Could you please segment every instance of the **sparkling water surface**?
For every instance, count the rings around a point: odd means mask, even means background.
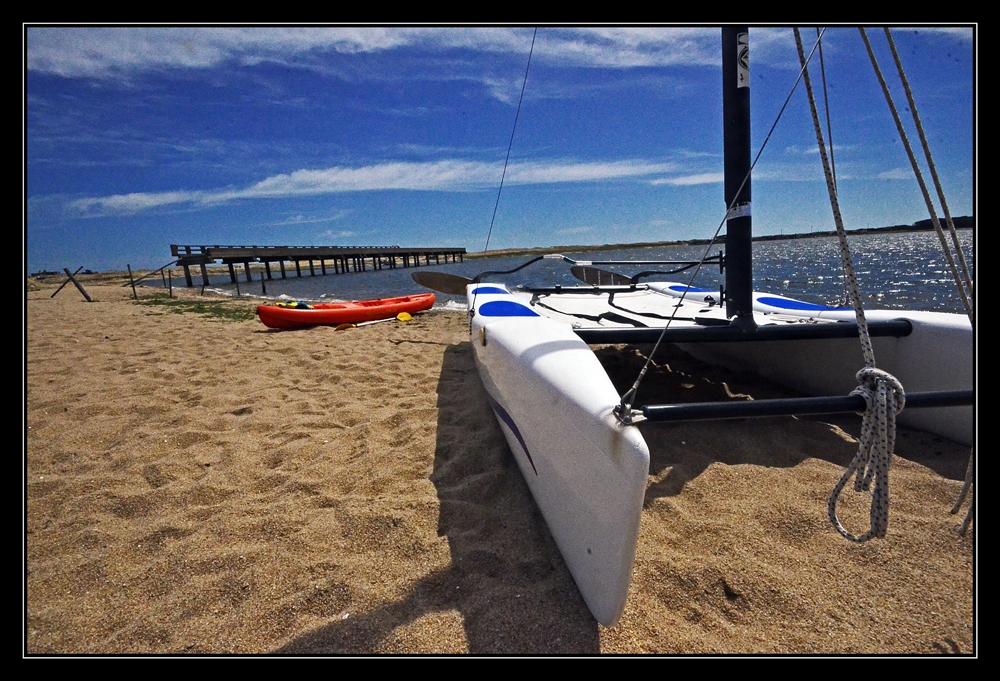
[[[933,231],[849,236],[848,243],[865,306],[870,308],[963,312],[962,303],[938,237]],[[511,270],[535,256],[467,259],[462,263],[320,275],[318,261],[315,276],[310,275],[305,262],[301,278],[287,264],[288,278],[282,280],[273,266],[274,279],[265,281],[266,295],[262,293],[260,277],[255,271],[249,283],[239,267],[239,295],[274,300],[335,301],[376,299],[426,291],[411,279],[412,272],[443,272],[471,278],[484,271]],[[754,242],[753,251],[754,289],[820,304],[836,304],[844,300],[844,284],[836,236]],[[706,245],[635,248],[611,251],[564,252],[575,260],[593,260],[595,267],[629,275],[653,269],[670,269],[666,266],[627,266],[598,264],[607,260],[697,260],[706,254]],[[582,285],[570,273],[570,264],[557,260],[542,260],[512,275],[493,275],[484,279],[509,285],[566,286]],[[693,282],[696,287],[718,290],[722,279],[717,265],[705,264]],[[208,291],[237,296],[237,287],[222,274],[212,277]],[[465,298],[437,293],[436,308],[465,311]],[[959,230],[960,242],[974,278],[972,230]],[[688,282],[694,270],[675,275],[645,277],[644,281],[666,280]],[[202,286],[195,267],[191,272],[196,286]],[[710,256],[724,250],[719,244],[711,249]],[[174,277],[174,285],[183,285],[183,277]]]

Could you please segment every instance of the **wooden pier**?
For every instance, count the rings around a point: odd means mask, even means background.
[[[203,284],[209,285],[208,265],[219,263],[228,265],[231,282],[237,283],[236,265],[242,264],[247,282],[253,281],[250,266],[251,262],[264,264],[263,278],[273,279],[271,265],[277,262],[281,278],[287,278],[286,263],[293,263],[296,274],[301,278],[304,262],[312,276],[331,274],[336,274],[401,267],[418,267],[422,257],[425,265],[463,262],[466,248],[404,248],[397,246],[377,247],[310,246],[306,247],[280,246],[171,245],[171,253],[184,271],[187,287],[193,287],[190,266],[200,266]]]

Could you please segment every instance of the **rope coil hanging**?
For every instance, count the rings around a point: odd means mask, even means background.
[[[865,368],[857,373],[860,386],[851,393],[861,395],[868,405],[863,419],[858,453],[847,467],[828,498],[828,514],[831,522],[841,535],[853,541],[862,542],[874,537],[884,537],[888,526],[889,496],[889,472],[895,441],[895,418],[905,403],[905,394],[899,381],[885,371],[877,369],[873,350],[839,205],[836,186],[824,139],[799,30],[794,28],[794,34],[819,150],[836,227],[844,275],[847,282],[851,302],[855,311]],[[841,492],[851,477],[856,475],[855,490],[868,492],[874,480],[870,513],[870,529],[862,534],[853,534],[846,530],[837,517],[836,508]]]
[[[866,368],[859,371],[856,377],[861,385],[850,393],[865,398],[867,407],[859,440],[859,452],[846,469],[832,491],[828,500],[828,514],[834,526],[841,535],[856,542],[863,542],[873,537],[884,538],[888,525],[889,497],[889,470],[895,442],[896,416],[905,406],[905,395],[902,385],[891,374],[874,368]],[[855,535],[847,531],[840,522],[836,513],[836,504],[843,489],[851,477],[856,474],[854,491],[865,492],[870,490],[873,478],[875,482],[870,510],[870,528],[865,534]]]

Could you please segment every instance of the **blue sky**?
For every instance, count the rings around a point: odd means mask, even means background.
[[[82,266],[96,270],[158,267],[170,261],[169,244],[351,245],[459,246],[478,252],[485,246],[535,28],[531,27],[169,27],[25,26],[25,246],[28,271]],[[564,27],[539,27],[489,248],[619,243],[710,237],[724,216],[720,29],[712,26]],[[823,41],[840,199],[848,229],[911,223],[929,216],[856,27],[828,27]],[[973,27],[919,25],[892,29],[953,215],[973,214],[976,50]],[[804,89],[800,84],[753,172],[754,233],[772,235],[834,228]],[[797,77],[798,63],[791,27],[750,27],[752,146],[756,154]],[[899,108],[907,105],[881,28],[868,31]],[[919,147],[911,119],[905,119],[912,142]],[[802,30],[808,44],[815,40],[815,27]],[[815,59],[810,72],[816,85],[821,75]]]

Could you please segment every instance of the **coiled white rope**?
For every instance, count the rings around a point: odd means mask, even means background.
[[[851,394],[859,394],[866,400],[867,408],[864,414],[858,454],[847,468],[828,498],[828,514],[831,522],[840,534],[854,541],[862,542],[874,537],[884,538],[888,524],[889,492],[889,469],[894,449],[896,415],[905,403],[905,394],[899,381],[885,371],[877,369],[855,272],[851,259],[835,184],[808,71],[800,34],[798,28],[793,28],[800,62],[803,67],[804,79],[838,236],[843,270],[856,318],[865,366],[856,376],[861,385]],[[859,535],[852,534],[845,529],[837,517],[836,508],[841,492],[848,481],[855,473],[859,473],[854,487],[860,491],[867,491],[875,480],[870,512],[871,525],[869,530]]]
[[[853,541],[862,542],[874,537],[884,538],[888,525],[889,501],[889,471],[895,440],[895,426],[896,416],[905,406],[905,394],[899,381],[885,371],[872,368],[864,368],[856,376],[861,385],[850,394],[862,396],[866,400],[867,407],[859,440],[859,451],[836,484],[828,500],[828,515],[834,526],[841,535]],[[870,529],[862,535],[852,534],[845,529],[837,517],[836,506],[842,491],[851,477],[856,474],[854,490],[868,492],[873,479],[875,483],[870,510]]]

